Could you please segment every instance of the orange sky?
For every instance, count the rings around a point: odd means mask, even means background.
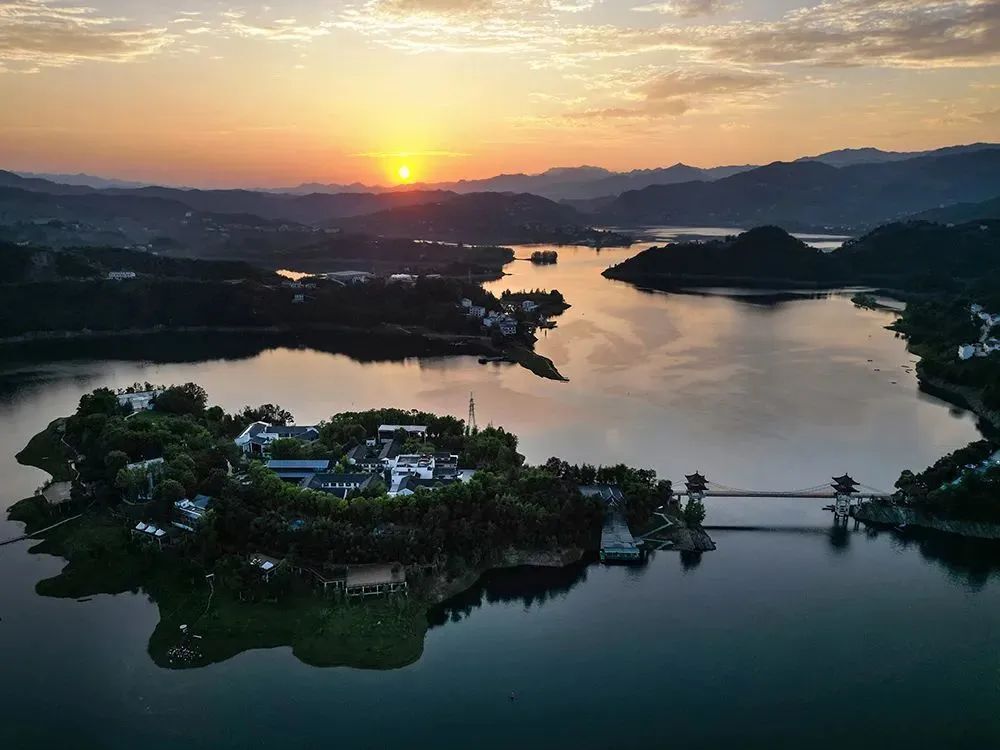
[[[415,180],[436,181],[587,163],[620,170],[682,162],[703,166],[769,162],[852,145],[907,150],[994,139],[1000,131],[1000,3],[984,0],[669,0],[377,0],[242,7],[170,0],[90,0],[84,5],[36,0],[0,1],[0,167],[22,171],[79,172],[184,185],[281,186],[305,181],[396,183],[398,166],[408,164]]]

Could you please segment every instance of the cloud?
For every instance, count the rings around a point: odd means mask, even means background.
[[[285,18],[266,21],[262,20],[256,21],[248,20],[241,12],[230,12],[223,14],[227,19],[222,27],[224,31],[240,37],[281,42],[306,42],[330,34],[334,26],[332,22],[324,22],[317,24],[301,23],[294,18]]]
[[[668,0],[664,2],[656,2],[644,5],[637,6],[631,9],[637,12],[657,13],[682,18],[691,18],[714,15],[734,8],[736,3],[726,0]]]
[[[784,79],[778,75],[740,70],[711,69],[693,70],[655,70],[627,71],[600,78],[595,82],[598,89],[617,92],[620,98],[637,103],[626,106],[619,105],[571,111],[564,116],[570,120],[621,119],[658,119],[683,115],[693,110],[717,106],[721,103],[727,106],[742,106],[758,102],[774,94],[784,86]]]
[[[33,72],[42,67],[60,67],[87,61],[126,62],[161,52],[175,39],[163,29],[133,25],[119,18],[104,16],[93,8],[58,4],[44,0],[0,0],[0,69]]]
[[[803,65],[823,67],[865,66],[891,68],[980,67],[1000,65],[1000,2],[996,0],[828,0],[790,11],[776,20],[703,25],[638,27],[609,24],[570,24],[551,0],[369,0],[361,5],[347,6],[336,25],[359,32],[390,48],[413,52],[443,51],[503,52],[511,54],[530,53],[538,66],[580,66],[592,60],[670,52],[694,62],[714,62],[735,65]],[[698,0],[677,0],[657,5],[691,13],[703,8],[722,8],[723,3]]]
[[[1000,126],[1000,109],[995,109],[995,110],[973,113],[970,118],[979,123],[994,126]]]

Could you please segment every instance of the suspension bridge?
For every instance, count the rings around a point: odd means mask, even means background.
[[[854,507],[866,501],[893,497],[893,493],[859,483],[847,474],[833,478],[828,482],[800,489],[765,490],[738,488],[711,481],[699,472],[684,477],[683,490],[679,487],[672,492],[672,500],[678,504],[684,499],[701,501],[707,498],[753,498],[772,499],[833,500],[828,507],[839,522],[845,522]],[[602,561],[634,562],[642,558],[641,545],[657,532],[674,524],[663,512],[657,513],[666,523],[636,539],[631,533],[623,513],[623,496],[619,487],[608,485],[581,487],[583,494],[599,497],[606,505],[606,514],[601,539],[600,557]]]
[[[858,483],[847,474],[837,477],[832,477],[832,481],[800,489],[765,490],[738,488],[711,481],[699,472],[685,476],[684,489],[673,491],[676,498],[778,498],[847,500],[852,504],[871,499],[880,499],[892,497],[894,493]]]

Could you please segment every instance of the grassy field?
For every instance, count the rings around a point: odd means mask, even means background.
[[[62,430],[64,419],[60,418],[50,423],[43,431],[34,436],[23,450],[16,455],[16,460],[23,465],[32,466],[43,470],[49,473],[55,481],[68,481],[74,478],[70,462],[73,457],[72,453],[61,441]]]

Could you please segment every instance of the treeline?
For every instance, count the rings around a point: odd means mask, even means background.
[[[822,287],[867,284],[922,291],[946,291],[960,288],[962,280],[977,280],[1000,271],[1000,221],[993,220],[956,226],[948,226],[926,222],[897,223],[883,226],[828,253],[812,247],[774,226],[759,227],[733,237],[703,242],[677,243],[649,249],[607,270],[605,276],[629,281],[712,280],[728,279],[745,283],[791,283]]]
[[[76,247],[59,250],[0,242],[0,283],[23,283],[37,281],[96,279],[105,277],[109,272],[125,270],[161,278],[184,278],[209,281],[219,281],[237,279],[251,279],[261,281],[274,278],[273,274],[243,262],[235,261],[221,261],[168,257],[151,253],[111,247]]]
[[[485,295],[479,287],[452,279],[421,279],[414,285],[389,284],[377,279],[363,285],[345,287],[331,282],[320,282],[296,304],[292,290],[251,280],[234,283],[177,278],[141,278],[119,282],[102,280],[48,282],[12,285],[4,289],[5,303],[0,309],[0,338],[39,332],[88,330],[113,332],[131,329],[198,327],[301,328],[333,326],[372,328],[385,324],[410,325],[445,333],[476,334],[479,329],[457,309],[457,302],[462,296]]]
[[[986,408],[992,411],[1000,411],[1000,354],[962,360],[957,356],[958,346],[977,342],[980,338],[982,321],[973,318],[969,308],[974,301],[984,305],[988,311],[1000,312],[1000,300],[996,299],[997,293],[979,293],[979,285],[973,285],[968,292],[909,300],[905,311],[892,327],[907,336],[910,350],[921,358],[917,365],[918,374],[933,384],[971,389],[978,394]]]

